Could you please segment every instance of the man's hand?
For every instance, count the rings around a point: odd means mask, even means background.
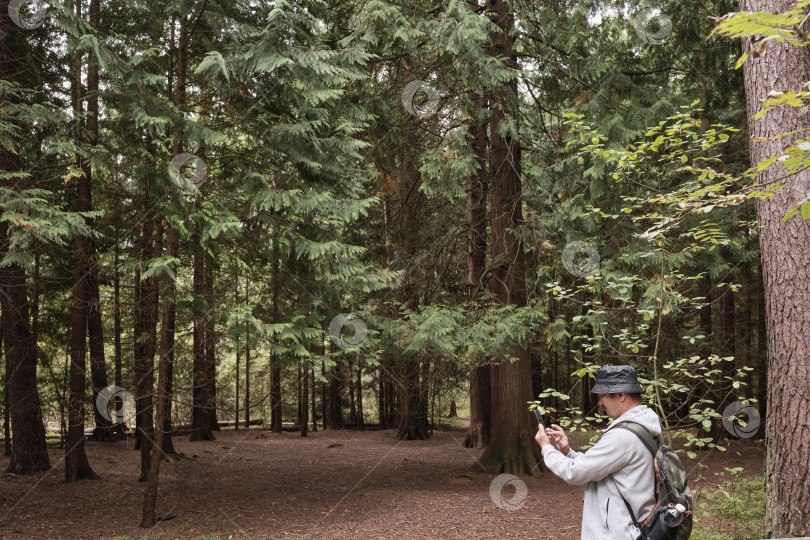
[[[542,424],[538,424],[538,431],[535,437],[536,442],[537,442],[541,449],[545,446],[551,442],[548,435],[546,434],[546,430]]]
[[[563,430],[559,425],[553,424],[549,429],[548,427],[547,433],[557,450],[559,450],[563,455],[567,455],[570,451],[570,447],[568,439]]]

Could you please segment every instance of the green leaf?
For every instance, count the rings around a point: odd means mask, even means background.
[[[221,54],[217,51],[211,51],[195,69],[195,74],[198,74],[216,67],[228,82],[229,80],[229,75],[225,61]]]

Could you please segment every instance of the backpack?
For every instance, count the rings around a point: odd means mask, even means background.
[[[642,424],[626,421],[615,426],[634,432],[653,455],[655,470],[657,479],[656,488],[656,505],[644,521],[639,523],[626,499],[622,498],[634,524],[641,532],[638,540],[686,540],[691,536],[693,503],[691,491],[688,486],[685,468],[674,450],[664,444],[661,435],[655,438]],[[669,527],[663,522],[667,511],[677,504],[681,504],[685,509],[682,522],[674,527]]]

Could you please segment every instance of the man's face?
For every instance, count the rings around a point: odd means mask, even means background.
[[[611,419],[615,419],[621,416],[621,410],[623,405],[620,399],[624,394],[599,394],[599,404],[604,407],[607,414]]]

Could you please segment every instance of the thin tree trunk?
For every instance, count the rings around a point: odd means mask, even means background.
[[[767,318],[768,366],[768,400],[766,428],[767,453],[765,506],[766,538],[810,536],[810,499],[807,495],[807,479],[810,475],[810,447],[806,442],[807,423],[810,416],[810,355],[810,318],[803,316],[810,302],[810,293],[806,286],[810,279],[810,231],[805,220],[795,217],[783,223],[782,219],[792,205],[806,197],[805,188],[810,182],[810,171],[804,170],[778,182],[788,184],[770,200],[756,200],[757,217],[760,224],[760,243]],[[754,166],[765,158],[776,155],[798,138],[805,137],[807,118],[803,109],[782,106],[758,119],[754,116],[761,110],[763,102],[772,91],[799,91],[810,78],[810,50],[771,40],[765,54],[750,57],[744,64],[744,69],[751,161]],[[779,12],[795,8],[794,0],[743,0],[741,10]],[[784,176],[784,170],[776,164],[759,174],[758,182],[763,185]],[[749,52],[751,45],[751,38],[743,38],[743,50]],[[794,133],[776,140],[777,134]]]
[[[388,427],[386,423],[385,410],[386,399],[385,398],[384,370],[383,372],[382,364],[377,370],[378,390],[377,398],[377,403],[380,429],[387,429]]]
[[[250,344],[250,335],[248,322],[245,323],[246,331],[245,362],[245,394],[244,398],[245,414],[245,426],[248,430],[250,426],[250,355],[251,351]],[[245,278],[245,300],[247,305],[249,305],[249,283],[247,275]]]
[[[210,400],[208,393],[209,389],[206,379],[207,375],[205,337],[206,326],[204,316],[205,271],[204,267],[205,261],[198,223],[193,234],[194,251],[193,256],[193,287],[194,299],[192,305],[193,335],[193,382],[192,399],[193,403],[192,416],[192,431],[190,441],[216,440],[207,419],[205,410]],[[201,209],[200,194],[197,198],[197,209]]]
[[[354,379],[354,364],[350,359],[348,366],[348,374],[347,379],[349,383],[348,385],[349,389],[349,424],[356,424],[357,420],[357,415],[354,391],[356,390],[353,383]]]
[[[217,418],[216,397],[216,354],[215,345],[216,341],[215,326],[216,310],[213,309],[214,303],[214,297],[213,293],[214,287],[213,259],[210,255],[206,255],[205,266],[205,303],[206,307],[205,330],[206,383],[208,387],[209,402],[205,410],[208,424],[212,432],[220,430]]]
[[[87,282],[89,289],[88,322],[89,344],[93,403],[95,403],[99,392],[108,385],[108,378],[105,359],[102,316],[100,302],[97,259],[91,256],[90,262],[91,268],[87,277]],[[112,421],[101,414],[97,407],[94,407],[95,415],[95,427],[93,433],[94,441],[112,441]],[[93,242],[91,242],[91,252],[94,251]]]
[[[105,360],[102,315],[100,302],[98,262],[94,239],[88,239],[89,252],[87,260],[89,273],[86,277],[88,290],[88,304],[87,309],[92,390],[92,398],[94,404],[99,392],[109,384]],[[94,147],[98,142],[99,124],[99,65],[93,54],[88,56],[87,89],[87,98],[86,142]],[[95,441],[113,441],[111,420],[102,415],[98,408],[94,407],[95,426],[93,436]],[[99,0],[91,0],[89,7],[89,21],[92,28],[99,28],[100,18],[100,9]],[[88,162],[85,168],[87,176],[86,182],[91,183],[91,169]]]
[[[115,386],[122,387],[122,354],[121,335],[122,331],[121,320],[120,277],[119,262],[119,247],[117,239],[114,251],[114,354]],[[114,429],[118,440],[124,440],[126,437],[126,427],[124,423],[118,423]],[[117,396],[115,399],[115,407],[117,411],[123,406],[123,400]]]
[[[168,295],[163,299],[161,326],[161,333],[159,359],[159,368],[163,370],[165,364],[166,378],[163,387],[159,392],[159,399],[163,399],[164,403],[159,403],[159,410],[162,406],[162,413],[158,412],[157,416],[163,420],[156,419],[156,426],[162,426],[160,433],[161,448],[165,454],[176,454],[171,435],[172,428],[171,415],[171,408],[175,338],[176,312],[176,279],[172,279],[168,289]],[[177,258],[179,246],[178,234],[170,228],[167,232],[167,256]],[[158,435],[156,434],[156,443]]]
[[[487,147],[486,126],[487,120],[485,114],[486,98],[472,95],[475,106],[474,119],[469,128],[468,152],[475,157],[475,169],[470,171],[467,202],[467,237],[468,241],[467,278],[467,292],[472,311],[480,309],[479,300],[484,289],[483,279],[486,263],[486,253],[488,240],[487,229],[487,200],[489,185],[487,166]],[[477,361],[470,364],[470,422],[464,446],[472,448],[483,448],[488,444],[491,427],[491,380],[489,363]]]
[[[342,392],[341,383],[342,376],[340,364],[336,364],[329,373],[330,386],[329,405],[329,427],[332,429],[343,429],[343,419],[341,397]]]
[[[4,422],[3,426],[4,438],[4,456],[12,456],[10,434],[9,391],[10,371],[9,366],[9,362],[3,354],[3,331],[5,324],[2,320],[3,311],[0,315],[0,357],[3,361],[4,367],[4,374],[3,387],[4,401],[3,405],[4,409]]]
[[[77,235],[74,240],[74,264],[70,308],[71,318],[70,341],[71,352],[70,377],[70,393],[68,403],[68,429],[65,459],[65,482],[75,482],[82,478],[97,478],[88,461],[84,445],[86,367],[87,323],[89,288],[87,281],[92,245],[89,238]],[[90,168],[89,164],[79,156],[77,166],[81,173],[77,177],[76,211],[87,212],[92,209]],[[76,118],[76,133],[80,138],[84,127],[82,120],[83,112],[82,102],[83,94],[81,85],[82,77],[82,54],[76,54],[72,84],[74,117]],[[81,1],[77,0],[74,4],[76,18],[82,18]]]
[[[317,431],[317,420],[316,397],[316,387],[315,368],[314,361],[311,370],[311,378],[312,382],[311,393],[312,391],[311,398],[312,422],[312,431],[315,432]]]
[[[364,430],[363,406],[362,393],[362,370],[358,359],[358,367],[356,375],[356,381],[357,385],[356,389],[357,401],[357,429]]]
[[[154,433],[154,441],[144,441],[143,444],[151,450],[147,478],[140,527],[147,528],[155,527],[155,511],[158,489],[160,464],[164,455],[163,449],[164,441],[164,429],[167,422],[167,406],[169,402],[167,387],[169,376],[169,366],[171,362],[170,354],[160,354],[158,370],[157,408],[156,421],[157,428]],[[164,302],[164,314],[166,313],[165,304],[171,303],[167,298]],[[163,320],[168,324],[167,317]]]
[[[309,384],[308,375],[309,371],[308,366],[302,366],[303,376],[301,387],[301,407],[302,411],[301,426],[301,436],[306,437],[308,433],[309,413],[309,397],[308,392]]]
[[[142,281],[140,289],[140,303],[137,314],[140,334],[137,339],[135,351],[136,405],[136,416],[140,419],[136,435],[137,447],[140,451],[141,463],[139,482],[146,481],[150,467],[151,445],[154,438],[155,427],[154,420],[154,360],[156,349],[156,331],[159,306],[159,286],[157,276],[151,276]],[[150,259],[160,257],[162,250],[162,226],[156,219],[154,209],[150,206],[143,219],[143,234],[141,242],[141,257],[140,264],[146,265]],[[148,194],[149,179],[144,179]],[[149,197],[144,198],[144,205],[148,206]],[[154,156],[154,147],[150,147],[150,153]]]
[[[327,383],[322,381],[321,386],[321,398],[322,420],[322,426],[323,430],[326,430],[328,426],[327,424],[328,420],[327,411]],[[321,367],[321,372],[322,376],[326,376],[325,362],[322,360]]]
[[[173,391],[173,373],[176,325],[177,277],[172,275],[162,307],[159,359],[159,369],[165,369],[165,382],[159,384],[159,399],[164,402],[158,404],[158,414],[156,420],[159,434],[156,434],[156,443],[159,435],[160,440],[158,448],[161,448],[165,455],[176,454],[172,438],[171,403]],[[177,86],[175,91],[172,84],[174,74],[172,56],[169,57],[169,67],[167,76],[168,86],[168,95],[179,109],[186,103],[186,88],[185,79],[186,75],[185,48],[186,39],[185,20],[182,16],[179,22],[179,37],[180,47],[176,47],[177,61]],[[166,256],[175,259],[179,257],[179,240],[177,232],[170,224],[166,231],[167,245]],[[183,141],[182,135],[174,139],[172,151],[173,157],[182,153]],[[173,48],[175,47],[176,20],[172,19],[170,37]],[[159,472],[159,463],[151,467],[149,472],[151,476],[153,468]],[[171,134],[167,125],[167,136]],[[164,375],[159,371],[159,379]],[[148,483],[153,482],[150,476]],[[158,481],[156,476],[154,483]],[[171,221],[166,219],[167,224]],[[157,489],[155,484],[155,495]]]
[[[271,381],[271,431],[277,433],[282,433],[281,381],[281,376],[280,359],[276,353],[271,353],[271,364],[272,368]],[[272,283],[272,321],[275,325],[279,320],[279,293],[280,289],[279,258],[278,234],[274,232],[272,240],[272,271],[271,275]]]

